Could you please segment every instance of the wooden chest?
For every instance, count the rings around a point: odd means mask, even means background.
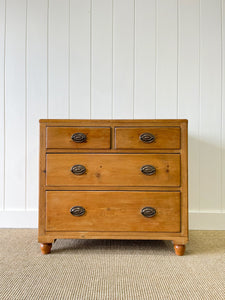
[[[188,238],[187,162],[187,120],[40,120],[40,180],[39,215],[39,240],[43,254],[50,253],[52,244],[56,239],[126,239],[173,240],[176,255],[183,255]]]

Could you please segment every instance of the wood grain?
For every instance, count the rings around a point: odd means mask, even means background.
[[[175,252],[184,253],[184,246],[188,241],[188,211],[187,134],[187,120],[40,120],[41,133],[40,148],[40,182],[39,227],[38,242],[45,244],[51,244],[56,239],[72,238],[87,239],[96,239],[100,238],[111,239],[155,239],[170,240],[180,247],[175,247]],[[66,144],[74,132],[73,128],[91,129],[88,142],[93,142],[92,148],[70,148]],[[155,130],[157,148],[139,148],[139,135],[150,128]],[[141,209],[146,206],[155,207],[157,214],[151,218],[144,217],[141,213]],[[141,166],[150,164],[156,167],[156,174],[150,176],[144,175],[141,171]],[[72,174],[71,167],[76,164],[85,165],[86,173],[80,176]],[[69,210],[74,206],[83,206],[86,211],[84,215],[79,217],[73,216]],[[103,141],[97,137],[96,129],[108,129],[110,133]],[[118,128],[122,133],[120,141],[121,145],[128,143],[128,148],[115,149],[117,145],[117,132]],[[98,148],[100,144],[110,142],[111,148]],[[52,144],[54,148],[49,148],[49,139]],[[52,134],[57,128],[56,135]],[[93,141],[91,138],[93,132]]]
[[[45,235],[45,230],[46,210],[46,205],[45,192],[44,188],[46,179],[46,157],[45,153],[46,143],[46,128],[44,124],[40,124],[40,135],[39,156],[39,216],[38,235],[39,237]],[[46,244],[46,240],[41,240],[38,241]],[[52,241],[47,241],[47,242],[51,242]]]
[[[60,124],[60,126],[92,126],[96,126],[96,124],[99,126],[109,126],[110,124],[114,126],[119,126],[123,124],[123,126],[157,126],[161,127],[162,126],[179,126],[183,123],[188,123],[188,119],[150,119],[152,120],[146,119],[117,119],[113,120],[113,119],[102,120],[98,119],[94,120],[86,119],[40,119],[39,122],[42,123],[46,123],[46,125],[51,126],[56,126]]]
[[[45,255],[51,253],[52,243],[41,243],[40,247],[41,249],[41,253]]]
[[[180,127],[140,127],[125,128],[127,127],[122,128],[116,127],[115,130],[115,148],[118,149],[180,149]],[[140,140],[140,135],[144,133],[152,133],[155,137],[155,141],[151,143],[145,143]]]
[[[142,232],[135,232],[129,231],[131,232],[105,231],[50,231],[46,231],[44,236],[39,236],[38,241],[41,243],[53,243],[55,239],[108,239],[141,240],[169,240],[173,241],[175,239],[177,244],[186,244],[188,241],[188,237],[182,237],[180,233],[168,232],[146,232],[148,231]]]
[[[102,127],[103,128],[93,127],[47,127],[47,148],[58,148],[81,149],[110,149],[110,127],[106,128]],[[74,133],[82,133],[86,135],[87,141],[83,143],[77,143],[72,140],[71,137]]]
[[[50,186],[64,185],[67,186],[88,185],[92,187],[96,185],[101,186],[173,186],[180,186],[180,155],[176,154],[47,154],[47,173],[46,184]],[[156,169],[156,174],[150,176],[142,174],[141,167],[145,165],[153,165]],[[86,173],[82,175],[75,175],[70,171],[73,165],[83,165],[86,169]]]
[[[77,192],[59,191],[48,191],[46,197],[47,201],[46,212],[47,210],[46,223],[46,231],[129,231],[136,232],[134,231],[172,232],[180,232],[180,192],[103,192],[105,191],[96,192],[88,191],[90,192],[81,191]],[[141,209],[147,205],[156,209],[156,215],[150,218],[144,217],[141,213]],[[82,216],[76,217],[71,214],[70,209],[74,206],[82,206],[87,212]]]
[[[185,251],[185,245],[179,244],[174,244],[175,255],[176,254],[178,256],[183,256]]]
[[[181,235],[184,236],[188,237],[188,128],[187,123],[182,123],[181,125],[182,139],[182,143],[181,148],[182,146],[181,161],[181,181],[182,191],[181,210],[181,214],[182,220],[181,227]]]

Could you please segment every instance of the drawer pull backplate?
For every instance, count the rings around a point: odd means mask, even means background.
[[[152,217],[156,215],[156,209],[152,207],[144,207],[143,209],[142,207],[141,213],[143,216],[148,218]]]
[[[71,168],[71,172],[75,175],[83,175],[86,171],[86,170],[85,166],[81,165],[75,165]]]
[[[156,170],[154,166],[150,165],[145,165],[141,167],[141,171],[144,175],[148,175],[148,176],[152,175],[156,173]]]
[[[70,209],[70,213],[74,216],[78,216],[77,217],[84,215],[86,211],[85,208],[84,208],[81,206],[75,206]]]
[[[77,143],[83,143],[87,141],[87,136],[83,133],[81,133],[77,132],[79,133],[74,133],[71,137],[72,140]]]
[[[139,138],[142,142],[147,143],[151,143],[155,141],[155,136],[153,134],[149,133],[144,133],[140,135]]]

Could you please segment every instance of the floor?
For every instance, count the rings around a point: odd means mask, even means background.
[[[90,299],[103,300],[110,299],[114,300],[125,299],[129,300],[162,299],[202,299],[225,300],[225,231],[190,231],[190,241],[187,245],[185,255],[181,257],[175,256],[172,244],[168,241],[127,241],[105,240],[57,240],[53,246],[51,255],[41,255],[37,238],[37,229],[0,229],[0,243],[1,247],[0,256],[0,300],[31,299]]]

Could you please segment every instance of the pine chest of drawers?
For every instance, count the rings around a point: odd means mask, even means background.
[[[188,238],[188,211],[187,188],[187,120],[40,120],[40,180],[39,203],[39,234],[38,238],[43,254],[50,253],[52,244],[56,239],[130,239],[169,240],[173,241],[176,255],[183,255]]]

